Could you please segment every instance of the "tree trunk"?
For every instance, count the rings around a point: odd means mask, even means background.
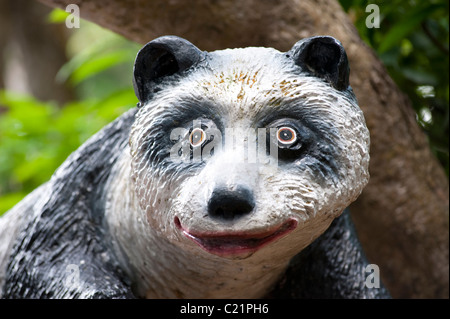
[[[41,3],[25,0],[15,0],[13,1],[0,1],[0,46],[2,50],[0,58],[0,88],[5,88],[14,91],[29,94],[43,101],[53,100],[61,104],[73,99],[73,93],[71,89],[63,84],[56,82],[55,78],[58,71],[67,60],[65,52],[65,44],[67,40],[68,31],[64,26],[47,23],[44,19],[51,9]]]
[[[172,34],[185,37],[203,50],[213,50],[229,47],[252,46],[269,46],[286,51],[299,39],[315,35],[332,35],[342,42],[347,51],[352,71],[350,81],[365,115],[371,134],[371,181],[352,208],[354,220],[361,240],[369,259],[379,265],[382,278],[394,297],[407,298],[448,298],[449,268],[448,242],[449,238],[448,221],[449,200],[448,193],[448,180],[443,170],[431,153],[426,137],[415,121],[415,115],[408,99],[393,82],[382,64],[371,49],[362,42],[355,28],[336,0],[273,0],[225,1],[203,0],[192,1],[176,0],[143,0],[106,2],[99,0],[40,0],[48,5],[62,8],[71,3],[79,4],[81,16],[137,42],[144,43],[158,36]]]

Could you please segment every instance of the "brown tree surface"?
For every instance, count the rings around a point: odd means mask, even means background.
[[[224,1],[204,0],[189,1],[181,0],[119,0],[106,2],[99,0],[40,0],[51,6],[64,8],[71,3],[79,5],[82,18],[92,21],[137,42],[144,43],[158,36],[172,34],[186,38],[205,51],[230,47],[253,46],[270,46],[285,51],[301,38],[316,35],[331,35],[339,39],[347,50],[352,70],[350,81],[365,115],[371,134],[371,181],[353,207],[352,214],[361,240],[370,260],[379,265],[382,278],[394,297],[407,298],[448,298],[449,268],[448,242],[449,238],[448,221],[449,200],[448,193],[448,178],[430,151],[426,136],[415,122],[415,115],[408,99],[397,87],[373,51],[362,42],[355,28],[336,0],[272,0]]]
[[[17,0],[13,1],[0,1],[0,46],[2,50],[0,58],[0,87],[29,94],[43,101],[53,100],[62,104],[73,99],[73,92],[68,86],[54,81],[57,72],[67,60],[65,52],[65,45],[70,31],[64,25],[50,24],[43,19],[51,10],[49,7],[37,2],[31,2],[27,0]],[[5,76],[8,80],[4,81]]]

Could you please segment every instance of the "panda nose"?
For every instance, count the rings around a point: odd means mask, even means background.
[[[223,187],[219,188],[216,188],[212,193],[208,203],[208,214],[214,218],[226,220],[233,220],[248,214],[255,208],[255,204],[252,192],[248,189],[244,187],[238,187],[234,189],[230,189]]]

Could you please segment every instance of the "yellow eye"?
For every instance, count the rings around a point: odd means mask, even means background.
[[[277,138],[278,140],[281,144],[290,145],[296,142],[297,138],[296,133],[292,128],[288,127],[282,127],[278,129],[277,134]]]
[[[189,140],[189,141],[192,147],[197,147],[201,145],[206,139],[206,135],[204,131],[200,128],[196,128],[190,133]]]

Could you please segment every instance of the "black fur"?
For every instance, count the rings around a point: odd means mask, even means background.
[[[68,158],[51,180],[36,191],[27,204],[26,218],[12,251],[12,256],[7,267],[6,282],[3,291],[3,298],[126,298],[133,297],[129,283],[116,263],[106,237],[108,233],[104,221],[103,192],[105,183],[114,164],[128,140],[129,131],[137,109],[133,109],[103,129]],[[77,265],[80,271],[80,285],[68,288],[67,281],[69,276],[68,265]],[[51,194],[44,204],[36,210],[36,202],[46,197],[46,194]]]
[[[22,203],[26,207],[19,234],[14,243],[6,271],[6,281],[3,288],[3,298],[134,298],[130,282],[119,265],[111,247],[105,216],[105,184],[115,163],[126,146],[137,109],[129,111],[99,132],[69,157],[49,182],[38,189]],[[341,217],[337,218],[326,232],[292,260],[284,276],[268,296],[274,298],[388,298],[390,294],[382,287],[378,289],[364,287],[365,277],[363,270],[368,263],[360,246],[348,214],[344,213]],[[156,89],[159,79],[186,70],[205,58],[205,54],[185,40],[174,37],[164,37],[153,41],[141,50],[136,60],[134,87],[141,104],[149,99]],[[289,53],[294,62],[328,81],[337,89],[348,88],[348,65],[344,51],[338,42],[328,37],[319,37],[298,42]],[[183,125],[197,117],[179,118],[179,123],[170,122],[174,119],[169,113],[161,125],[160,134],[166,134],[171,126]],[[71,285],[67,278],[71,276],[68,266],[76,266],[79,270],[79,285]],[[320,161],[333,162],[335,150],[328,150]],[[313,128],[307,126],[312,135],[322,136],[322,131],[327,132],[327,128]],[[149,161],[158,162],[164,159],[150,156]],[[167,155],[168,149],[156,153]],[[210,114],[213,120],[218,115]],[[150,134],[150,139],[158,137]]]
[[[325,233],[318,238],[310,245],[292,259],[284,276],[268,296],[272,298],[294,298],[317,299],[321,298],[334,299],[379,299],[390,298],[389,293],[382,284],[377,288],[368,288],[365,284],[366,279],[370,272],[365,272],[366,267],[369,263],[359,242],[348,209],[341,216],[335,219]]]
[[[158,89],[155,85],[163,78],[174,74],[183,72],[204,59],[205,54],[187,40],[174,36],[165,36],[156,39],[145,45],[139,52],[136,58],[134,70],[133,84],[136,95],[141,103],[147,102]]]
[[[339,41],[332,37],[326,36],[318,36],[302,40],[296,43],[287,55],[292,58],[297,65],[301,66],[303,71],[311,72],[315,76],[322,78],[330,83],[335,88],[339,90],[344,90],[348,88],[349,84],[349,77],[350,69],[346,53]]]

